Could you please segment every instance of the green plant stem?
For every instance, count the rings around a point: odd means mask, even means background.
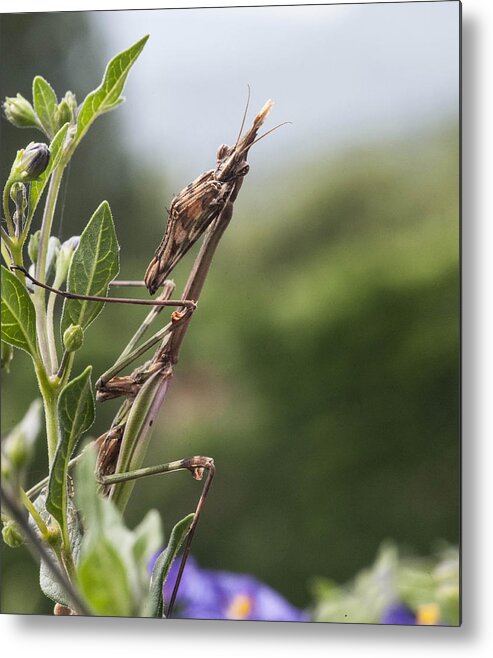
[[[75,352],[68,352],[65,350],[63,354],[57,374],[60,381],[60,387],[63,388],[67,384],[75,357]]]
[[[35,522],[40,532],[44,539],[47,539],[49,535],[49,531],[45,523],[38,512],[33,503],[23,489],[21,489],[21,499],[24,506],[27,510]]]
[[[54,325],[54,312],[55,302],[57,297],[56,293],[51,292],[48,297],[48,301],[46,309],[47,331],[48,350],[49,350],[53,373],[58,370],[58,356],[56,347]],[[54,288],[60,288],[64,280],[64,276],[55,277],[53,285]]]
[[[5,218],[7,225],[9,234],[12,238],[15,234],[15,230],[10,211],[9,202],[10,194],[10,190],[12,186],[13,182],[9,179],[6,184],[3,191],[3,206]]]
[[[10,239],[7,240],[5,236],[9,237],[5,231],[2,226],[1,233],[2,231],[1,249],[2,255],[7,266],[10,267],[12,260],[12,256],[10,250]]]
[[[50,467],[52,465],[59,439],[59,431],[60,433],[58,414],[58,394],[52,394],[52,395],[44,399],[45,410],[48,447],[48,454]]]
[[[1,230],[1,234],[2,240],[11,250],[12,246],[12,239],[2,225]]]
[[[23,256],[23,244],[17,237],[12,242],[10,249],[13,261],[15,265],[20,267],[24,267]],[[15,270],[15,274],[24,286],[26,285],[26,278],[24,272],[20,270]]]
[[[33,296],[33,302],[36,313],[36,318],[37,338],[40,356],[44,367],[48,373],[53,373],[47,329],[47,320],[44,293],[38,295],[39,287]]]
[[[21,488],[21,499],[23,504],[35,522],[44,540],[49,542],[53,549],[56,556],[61,564],[65,569],[71,581],[73,581],[75,576],[75,565],[73,559],[67,527],[61,528],[63,544],[61,550],[59,546],[53,545],[50,541],[51,533],[35,506],[25,491]]]
[[[60,432],[58,412],[58,401],[61,389],[59,382],[54,383],[50,381],[46,372],[42,364],[35,365],[39,387],[42,395],[45,415],[48,455],[50,469],[53,462],[56,450],[59,440]]]
[[[50,235],[58,196],[65,165],[60,163],[54,170],[51,176],[44,209],[36,267],[36,277],[40,282],[44,283],[46,279],[46,263],[48,247],[48,243]]]
[[[44,283],[46,279],[46,263],[48,247],[48,243],[51,232],[56,205],[65,164],[60,163],[53,172],[51,177],[46,199],[42,222],[37,262],[36,265],[36,277],[40,282]],[[41,287],[36,287],[34,295],[34,303],[36,311],[36,327],[41,357],[47,371],[51,373],[56,372],[55,364],[52,358],[51,351],[55,342],[54,335],[49,335],[49,331],[45,301],[45,290]]]

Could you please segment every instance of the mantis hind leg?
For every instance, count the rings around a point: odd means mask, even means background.
[[[171,618],[174,605],[187,559],[189,555],[194,534],[215,474],[215,467],[213,458],[202,456],[192,457],[163,464],[142,468],[132,471],[110,475],[97,476],[98,481],[103,487],[131,480],[183,470],[188,470],[196,480],[203,480],[204,472],[207,471],[207,473],[195,511],[193,520],[190,526],[186,540],[177,576],[169,603],[165,613],[166,618]]]

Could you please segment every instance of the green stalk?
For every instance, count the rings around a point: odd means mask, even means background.
[[[46,278],[45,274],[48,245],[50,235],[60,186],[63,175],[65,164],[60,163],[54,170],[51,177],[46,199],[42,222],[39,246],[38,255],[36,266],[36,277],[40,282],[45,283]],[[42,293],[44,298],[44,292],[40,287],[36,290]]]
[[[75,565],[73,560],[67,528],[62,528],[62,547],[58,546],[56,541],[52,541],[52,533],[46,525],[34,504],[23,489],[21,489],[21,498],[23,504],[35,522],[43,539],[49,543],[62,567],[64,568],[71,582],[74,582],[75,572]]]
[[[5,230],[1,226],[1,238],[2,236],[1,245],[1,252],[7,267],[10,267],[12,261],[12,257],[10,249],[11,242]]]
[[[48,346],[52,364],[53,364],[53,368],[52,372],[58,371],[58,357],[55,340],[54,319],[54,312],[55,302],[57,297],[56,293],[51,292],[48,297],[48,301],[46,309],[47,331]],[[53,288],[60,288],[64,281],[63,273],[60,275],[55,277],[53,284]]]
[[[46,263],[49,239],[53,222],[54,215],[65,163],[60,163],[52,173],[46,199],[42,222],[38,255],[36,266],[36,277],[40,282],[45,283],[46,277]],[[52,375],[56,370],[55,363],[52,357],[55,341],[52,329],[48,324],[45,302],[45,292],[43,288],[36,287],[34,295],[34,303],[36,311],[36,327],[41,357],[47,371]]]
[[[47,329],[47,318],[44,300],[44,291],[37,287],[33,296],[33,302],[36,313],[36,320],[37,338],[39,350],[43,366],[49,374],[53,371],[50,352]],[[41,295],[37,294],[41,290]]]
[[[48,454],[50,469],[53,462],[60,435],[59,419],[58,412],[58,401],[61,389],[59,382],[53,383],[49,380],[48,376],[42,364],[35,365],[39,387],[42,395],[45,415]]]
[[[10,192],[13,183],[10,182],[10,177],[5,186],[3,192],[3,206],[5,218],[10,236],[13,237],[15,234],[15,230],[11,216],[9,204]]]
[[[59,440],[60,433],[58,413],[58,393],[53,393],[48,396],[43,396],[44,406],[46,417],[46,424],[48,447],[48,455],[50,468],[52,465]]]
[[[21,488],[21,496],[22,502],[24,506],[27,510],[35,522],[42,536],[46,540],[49,535],[49,531],[45,523],[38,512],[33,503],[27,495],[25,491]]]

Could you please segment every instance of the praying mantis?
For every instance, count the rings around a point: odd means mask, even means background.
[[[151,295],[158,294],[154,300],[82,295],[58,289],[40,281],[22,266],[14,265],[34,285],[66,298],[92,304],[117,303],[145,305],[152,308],[114,364],[100,376],[96,384],[96,400],[100,402],[121,397],[123,401],[114,418],[110,428],[95,441],[98,448],[97,479],[102,491],[122,512],[127,504],[136,480],[140,478],[182,470],[188,470],[196,480],[203,480],[203,486],[187,536],[177,577],[165,615],[171,617],[183,570],[191,548],[191,543],[215,473],[214,460],[206,456],[196,456],[154,466],[142,467],[154,423],[165,399],[184,338],[194,313],[218,244],[233,215],[233,207],[249,167],[247,160],[250,147],[277,127],[258,137],[258,133],[274,104],[269,99],[255,117],[250,129],[243,133],[249,102],[247,102],[240,130],[234,146],[221,145],[218,150],[215,168],[203,173],[172,199],[165,234],[146,271],[143,282],[114,281],[109,284],[113,287],[145,286]],[[180,299],[171,299],[175,284],[167,278],[192,246],[203,236],[202,246],[194,262]],[[166,307],[175,307],[168,322],[148,339],[142,340],[144,335]],[[135,367],[131,373],[121,376],[122,372],[153,347],[154,355],[142,365]],[[27,495],[33,497],[46,483],[45,479],[30,490]],[[80,455],[71,460],[72,466]]]

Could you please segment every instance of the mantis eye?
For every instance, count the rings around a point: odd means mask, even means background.
[[[224,159],[228,154],[230,149],[229,150],[229,145],[223,144],[218,148],[217,153],[217,160],[220,161]]]
[[[250,166],[246,163],[240,167],[237,171],[237,176],[241,177],[245,176],[248,173]]]

